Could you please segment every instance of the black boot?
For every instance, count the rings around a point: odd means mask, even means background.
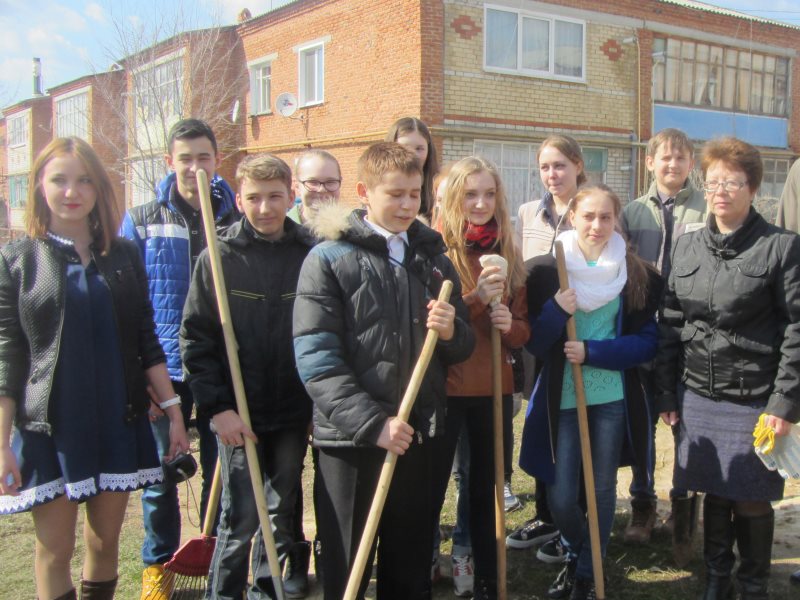
[[[734,520],[737,542],[740,558],[740,565],[736,575],[741,587],[741,600],[768,600],[769,596],[768,587],[769,580],[774,528],[774,512],[771,508],[768,514],[755,517],[746,517],[736,516]]]
[[[117,584],[118,577],[111,580],[99,582],[82,580],[81,583],[80,600],[113,600]]]
[[[676,564],[680,568],[686,567],[692,559],[694,555],[693,543],[699,514],[698,496],[694,494],[688,497],[678,497],[672,499],[671,506],[673,522],[672,543],[673,558]]]
[[[308,541],[302,541],[292,545],[288,553],[286,568],[284,575],[284,591],[287,597],[292,599],[305,598],[308,594],[309,589],[308,582],[308,576],[311,548],[311,543]]]
[[[476,578],[474,584],[474,589],[473,600],[497,600],[497,582],[494,580],[480,578]]]
[[[735,556],[732,549],[734,542],[734,528],[732,516],[732,502],[715,496],[707,495],[704,502],[704,556],[707,572],[706,588],[701,600],[727,600],[733,597],[733,588],[731,580],[731,574],[735,561]]]
[[[316,535],[313,544],[314,566],[317,584],[321,589],[323,584],[322,545],[320,539]]]
[[[77,600],[77,596],[74,588],[59,597],[58,597],[54,600]]]
[[[800,584],[800,570],[798,570],[793,573],[790,577],[790,582],[793,584]]]

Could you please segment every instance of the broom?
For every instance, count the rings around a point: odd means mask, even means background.
[[[158,586],[146,596],[146,600],[183,599],[202,598],[205,592],[208,573],[215,547],[216,538],[212,534],[221,491],[221,469],[219,460],[217,460],[200,538],[193,538],[184,543],[164,566],[164,572]]]

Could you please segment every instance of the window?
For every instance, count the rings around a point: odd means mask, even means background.
[[[733,48],[670,38],[655,38],[653,45],[653,101],[783,117],[787,116],[788,94],[789,59]]]
[[[581,81],[585,79],[585,22],[528,12],[487,7],[485,13],[485,44],[484,53],[485,69]]]
[[[275,54],[249,62],[248,66],[250,73],[250,81],[251,97],[250,114],[267,114],[271,112],[271,64],[278,55]]]
[[[12,118],[10,117],[7,122],[7,144],[9,147],[25,145],[28,141],[28,113],[21,116]]]
[[[298,49],[299,61],[299,105],[304,106],[322,103],[324,100],[324,44],[317,44]]]
[[[88,141],[88,91],[77,93],[56,100],[56,132],[58,137],[76,136]]]
[[[764,169],[762,183],[759,189],[758,195],[760,199],[768,198],[779,199],[782,193],[792,161],[790,159],[770,158],[764,158],[763,163]]]
[[[481,141],[475,140],[474,145],[474,154],[482,156],[491,161],[499,168],[505,189],[512,218],[516,218],[519,207],[523,203],[543,197],[545,190],[539,175],[537,158],[538,144],[524,144]],[[607,167],[607,150],[600,148],[582,148],[588,182],[601,183],[605,182]]]
[[[23,209],[27,201],[28,189],[28,174],[24,174],[22,175],[13,175],[8,177],[9,191],[9,207],[13,209]]]
[[[165,123],[173,117],[178,117],[182,114],[183,82],[183,56],[178,56],[147,67],[134,74],[133,94],[135,94],[136,116],[140,124],[155,120]]]
[[[130,193],[131,205],[135,206],[149,202],[155,199],[155,191],[157,184],[167,175],[167,167],[162,156],[153,156],[135,160],[130,163],[129,170]]]

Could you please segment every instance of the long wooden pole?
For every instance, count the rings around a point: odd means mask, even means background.
[[[506,600],[507,586],[505,531],[504,485],[505,479],[503,437],[502,360],[501,332],[493,326],[491,333],[492,351],[493,414],[495,486],[495,520],[497,579],[497,600]]]
[[[372,546],[396,465],[397,455],[391,452],[387,451],[380,475],[375,495],[372,502],[365,527],[349,577],[343,600],[355,600]],[[429,329],[419,358],[412,373],[411,378],[400,405],[397,417],[404,422],[408,420],[425,373],[433,354],[439,336],[437,331]],[[443,283],[437,300],[445,302],[449,300],[453,284],[448,280]]]
[[[597,508],[591,450],[584,384],[581,365],[577,364],[571,364],[575,388],[576,402],[587,507],[592,563],[596,597],[600,600],[605,600],[603,570]],[[569,284],[563,245],[560,241],[556,241],[555,246],[560,291],[564,291],[569,288]],[[574,317],[570,317],[566,323],[568,341],[577,341],[577,335]]]
[[[206,172],[201,169],[196,174],[200,198],[203,221],[211,265],[214,285],[225,343],[227,357],[231,374],[238,414],[245,425],[251,429],[251,422],[238,357],[238,346],[232,324],[226,289],[217,242],[213,211],[210,199],[210,189]],[[245,436],[245,451],[258,515],[274,588],[278,600],[285,600],[279,560],[270,522],[262,477],[255,443]]]

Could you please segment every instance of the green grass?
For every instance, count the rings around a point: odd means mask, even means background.
[[[630,469],[620,469],[615,525],[604,566],[609,581],[605,597],[616,600],[672,600],[678,598],[694,598],[701,592],[703,572],[700,535],[696,541],[696,557],[685,570],[676,569],[672,563],[669,539],[657,531],[648,546],[623,545],[621,538],[628,516],[629,505],[626,498]],[[33,534],[30,514],[0,517],[0,575],[0,600],[23,600],[35,598],[33,575]],[[784,501],[776,507],[777,518],[771,584],[772,599],[781,600],[800,597],[800,592],[788,584],[788,575],[800,566],[800,481],[787,484]],[[533,600],[545,598],[546,589],[558,573],[559,568],[542,563],[535,558],[535,550],[508,550],[508,598],[515,600]],[[117,599],[134,600],[139,599],[141,576],[140,548],[143,535],[139,497],[138,493],[131,495],[120,547],[120,577]],[[516,468],[512,481],[514,489],[526,504],[522,510],[507,515],[507,531],[511,531],[533,515],[533,481]],[[658,451],[656,480],[659,497],[666,498],[671,478],[671,443],[668,430],[660,426],[657,445]],[[313,536],[314,523],[311,511],[311,483],[313,472],[309,457],[304,479],[306,537]],[[184,538],[198,536],[197,527],[188,522],[187,517],[197,523],[195,508],[186,509],[186,487],[181,487]],[[443,509],[442,524],[452,527],[455,520],[454,492],[452,485]],[[435,600],[454,599],[451,580],[446,577],[434,587]],[[73,575],[78,581],[83,552],[80,538],[73,563]],[[447,572],[450,541],[441,544],[445,568]],[[523,418],[521,413],[514,421],[518,447]],[[667,502],[661,501],[659,508],[662,517],[668,511]],[[310,598],[322,598],[317,587]],[[79,519],[79,528],[83,528],[82,510]],[[192,481],[197,486],[199,477]]]

